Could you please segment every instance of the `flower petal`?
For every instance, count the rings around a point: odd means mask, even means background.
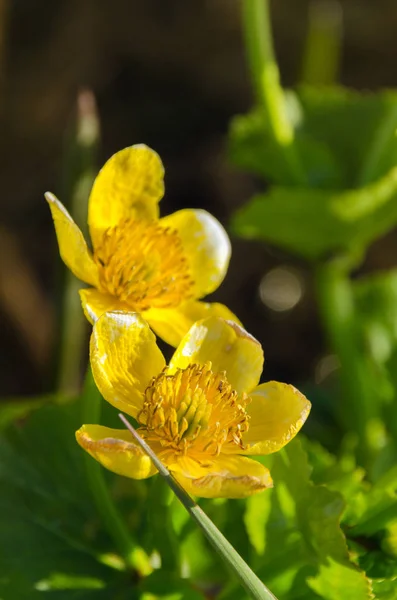
[[[82,233],[66,209],[58,199],[52,193],[46,192],[45,197],[50,207],[56,231],[61,258],[68,267],[79,279],[92,285],[96,285],[98,281],[98,269],[88,248]]]
[[[198,301],[188,301],[176,308],[166,309],[151,309],[142,314],[158,336],[172,346],[176,347],[195,322],[211,316],[217,316],[241,324],[237,317],[224,305],[220,303],[210,303]]]
[[[126,311],[130,310],[127,305],[120,301],[117,297],[101,292],[95,288],[86,288],[79,290],[82,305],[85,315],[92,325],[99,317],[106,312],[116,311],[119,310]]]
[[[124,149],[116,153],[107,161],[95,180],[89,199],[88,220],[91,235],[94,245],[103,230],[115,225],[123,219],[135,216],[154,219],[158,217],[158,204],[164,193],[164,167],[158,154],[144,144],[139,144]]]
[[[299,431],[308,417],[312,405],[307,398],[291,385],[271,381],[257,387],[250,395],[253,401],[246,407],[251,417],[248,431],[243,437],[243,443],[249,448],[243,452],[249,455],[261,455],[276,452],[289,442]]]
[[[180,459],[178,463],[168,466],[175,478],[189,494],[200,497],[209,498],[223,497],[228,498],[243,498],[262,491],[267,488],[273,487],[273,483],[268,469],[259,462],[240,456],[226,456],[221,454],[218,458],[206,467],[189,458]]]
[[[79,445],[106,468],[120,475],[136,479],[143,479],[154,475],[157,471],[149,457],[142,451],[140,447],[133,443],[131,433],[126,430],[111,429],[100,425],[83,425],[76,433],[76,438]]]
[[[191,276],[194,281],[194,288],[193,293],[195,298],[201,298],[217,289],[224,278],[228,268],[231,252],[230,241],[226,232],[218,220],[205,210],[184,209],[165,217],[160,220],[162,225],[177,230],[181,238],[185,253],[189,263]]]
[[[228,381],[237,392],[249,392],[258,384],[262,370],[264,358],[262,348],[259,342],[236,323],[217,317],[209,317],[209,318],[194,324],[183,339],[172,357],[169,368],[172,373],[178,368],[184,369],[190,364],[204,364],[211,360],[213,372],[226,371]]]
[[[90,357],[93,374],[97,387],[105,399],[111,404],[123,412],[135,417],[141,408],[145,389],[153,377],[159,374],[166,364],[164,358],[156,343],[155,336],[146,322],[136,313],[120,312],[106,313],[100,317],[93,327],[90,348]]]

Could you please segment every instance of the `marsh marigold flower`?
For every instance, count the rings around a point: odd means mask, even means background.
[[[205,319],[193,325],[176,350],[168,366],[148,325],[139,314],[114,312],[105,314],[94,324],[90,350],[91,365],[95,381],[103,397],[119,410],[133,417],[138,423],[138,432],[188,492],[199,497],[245,497],[273,486],[268,468],[247,456],[273,453],[290,441],[301,428],[310,411],[310,402],[291,385],[275,382],[258,385],[263,365],[263,353],[260,343],[234,322],[215,317]],[[151,461],[134,441],[132,435],[126,429],[113,429],[93,424],[85,424],[76,433],[78,443],[105,467],[119,474],[136,479],[148,478],[157,471]]]
[[[171,345],[176,346],[194,322],[212,314],[238,321],[227,307],[218,303],[206,303],[197,300],[216,290],[224,278],[230,260],[230,242],[224,229],[214,217],[204,210],[185,209],[160,219],[158,204],[164,193],[164,168],[158,155],[145,145],[136,145],[118,152],[108,160],[96,178],[89,198],[88,222],[92,245],[92,252],[88,247],[81,232],[65,208],[52,193],[47,193],[46,198],[50,206],[55,225],[61,257],[65,263],[78,278],[94,287],[79,291],[84,311],[91,324],[105,311],[121,310],[141,313],[158,335]]]

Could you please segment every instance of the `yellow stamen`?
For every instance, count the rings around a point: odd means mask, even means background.
[[[94,259],[99,268],[99,286],[102,291],[115,296],[135,310],[140,312],[152,308],[163,308],[176,306],[190,297],[193,283],[189,273],[189,269],[178,232],[169,228],[163,227],[157,222],[127,219],[115,226],[107,229],[103,234],[101,242],[94,252]]]
[[[211,371],[212,364],[209,362],[202,366],[194,364],[183,370],[179,369],[173,374],[169,374],[166,369],[158,376],[154,378],[146,390],[143,407],[137,418],[142,426],[138,432],[149,442],[160,444],[163,450],[178,455],[188,455],[200,460],[218,455],[224,444],[236,445],[243,449],[242,435],[249,429],[249,417],[245,409],[251,399],[245,394],[240,395],[229,385],[224,372],[216,374]]]

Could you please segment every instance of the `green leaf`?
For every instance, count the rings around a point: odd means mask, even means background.
[[[330,558],[320,566],[319,572],[316,576],[308,578],[308,585],[322,598],[326,600],[334,600],[342,598],[348,598],[349,600],[365,598],[371,599],[375,597],[372,591],[372,587],[370,581],[362,574],[347,565],[337,562]]]
[[[261,559],[260,575],[265,578],[278,596],[291,600],[297,598],[323,598],[335,600],[350,596],[346,593],[355,588],[351,596],[356,600],[371,600],[370,583],[363,572],[350,559],[345,536],[340,524],[345,507],[343,496],[337,491],[328,489],[323,485],[314,485],[311,480],[311,466],[299,440],[295,439],[274,456],[274,463],[272,471],[275,487],[269,493],[271,497],[271,508],[265,527],[265,551]],[[329,470],[331,461],[326,454],[322,459]],[[333,586],[328,586],[328,580],[333,578],[333,572],[335,576]]]
[[[231,123],[229,135],[229,154],[232,161],[242,168],[263,177],[269,182],[285,185],[289,182],[290,170],[280,154],[278,147],[269,133],[264,112],[258,109],[250,113],[234,117]],[[306,132],[298,130],[296,134],[295,145],[303,164],[304,170],[308,174],[310,182],[316,187],[336,187],[340,179],[336,162],[331,153],[325,144],[308,136]],[[297,126],[302,118],[300,105],[295,94],[289,92],[288,97],[289,112],[293,123]]]
[[[192,587],[187,580],[182,580],[178,577],[161,571],[158,571],[153,573],[148,577],[143,580],[140,586],[140,591],[139,600],[204,600],[204,594]]]
[[[310,189],[298,189],[282,187],[274,187],[266,194],[256,196],[235,214],[232,223],[233,230],[242,237],[250,239],[259,239],[273,244],[312,260],[326,258],[331,252],[360,251],[370,242],[393,228],[397,220],[397,168],[393,168],[381,179],[365,188],[343,192],[335,192]]]
[[[390,357],[397,344],[397,270],[391,270],[357,279],[354,284],[355,301],[360,315],[360,321],[364,330],[366,339],[366,347],[370,350],[372,359],[379,364],[384,364]]]
[[[397,126],[397,93],[393,91],[383,91],[376,94],[363,94],[339,87],[317,88],[302,86],[296,92],[286,91],[289,119],[294,129],[296,148],[310,183],[310,187],[339,190],[355,187],[375,181],[386,174],[397,162],[397,140],[395,133]],[[233,161],[243,168],[262,176],[269,182],[283,185],[294,184],[289,179],[289,173],[269,133],[266,117],[259,109],[246,115],[234,117],[230,131],[230,154]]]
[[[271,501],[271,494],[257,494],[248,498],[246,502],[246,511],[244,517],[244,521],[250,542],[255,549],[258,555],[263,555],[266,548],[266,541],[265,528],[270,516],[272,506]]]
[[[341,87],[322,89],[304,86],[297,90],[304,117],[303,127],[314,139],[322,141],[336,159],[342,175],[342,187],[347,188],[372,182],[386,174],[397,162],[397,139],[395,135],[397,124],[397,93],[390,90],[375,93],[362,93]]]
[[[9,600],[24,598],[36,598],[44,592],[48,598],[88,599],[125,598],[130,597],[131,585],[128,574],[123,572],[123,563],[115,554],[111,540],[101,528],[82,469],[82,453],[75,441],[74,433],[81,424],[79,403],[60,406],[46,406],[32,413],[27,420],[4,431],[0,437],[0,539],[0,597]]]
[[[383,421],[378,432],[374,431],[379,437],[380,453],[372,467],[371,478],[376,481],[395,465],[397,458],[397,417],[395,409],[397,382],[397,270],[392,270],[366,276],[356,280],[353,286],[355,297],[357,328],[361,333],[362,360],[365,361],[369,382],[374,398],[381,406]],[[394,482],[394,489],[397,489],[397,471],[393,478],[389,474],[390,485]]]
[[[63,396],[56,394],[50,394],[36,397],[26,397],[7,399],[0,399],[0,431],[10,425],[13,421],[26,418],[30,413],[50,403],[59,403],[61,404],[71,402],[75,398]]]
[[[396,600],[397,578],[390,580],[373,580],[373,590],[375,594],[376,600]]]

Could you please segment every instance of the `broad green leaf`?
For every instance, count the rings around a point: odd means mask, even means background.
[[[393,91],[383,91],[376,94],[364,94],[339,87],[317,88],[302,86],[296,92],[286,91],[286,98],[290,121],[294,129],[296,147],[312,188],[339,189],[353,188],[372,182],[386,174],[397,162],[397,140],[395,133],[397,126],[397,94]],[[289,173],[269,134],[266,117],[259,109],[246,115],[234,117],[230,131],[230,154],[233,161],[245,169],[263,176],[268,182],[284,185],[292,184]]]
[[[297,91],[304,117],[303,127],[314,139],[322,141],[336,159],[342,174],[342,188],[348,188],[371,182],[386,174],[397,162],[397,139],[395,133],[397,126],[397,93],[390,90],[373,93],[362,93],[341,87],[322,89],[304,86]]]
[[[44,593],[47,598],[104,600],[108,598],[130,598],[133,587],[120,559],[115,554],[112,542],[101,528],[91,496],[86,484],[81,450],[76,444],[74,434],[81,423],[79,403],[60,406],[46,406],[35,411],[24,421],[5,430],[0,437],[0,561],[0,597],[9,600],[19,600],[23,598],[35,598]]]
[[[357,600],[371,600],[370,585],[364,574],[350,559],[345,536],[339,524],[345,507],[345,502],[341,494],[322,485],[314,485],[311,480],[311,469],[307,455],[298,439],[293,441],[274,457],[274,465],[272,471],[276,488],[272,491],[272,508],[266,527],[266,550],[263,557],[263,570],[268,576],[269,584],[279,596],[289,598],[301,597],[306,598],[317,597],[335,600],[345,597],[345,590],[340,573],[345,573],[347,580],[347,590],[354,586],[355,592],[351,597]],[[335,585],[328,590],[329,567],[335,563]]]
[[[327,257],[331,253],[362,250],[367,244],[394,227],[397,220],[397,168],[393,168],[381,179],[365,188],[343,192],[334,192],[322,190],[274,187],[266,194],[256,196],[235,214],[232,223],[233,230],[242,237],[250,239],[259,239],[273,244],[312,260]]]
[[[263,177],[268,181],[282,185],[290,183],[290,172],[278,148],[268,131],[265,114],[258,109],[250,113],[234,117],[231,123],[229,139],[229,153],[232,161],[240,167]],[[332,154],[325,144],[309,136],[305,130],[298,129],[302,119],[301,108],[295,94],[289,93],[289,100],[290,112],[292,116],[292,121],[297,128],[295,144],[303,165],[304,170],[308,175],[310,182],[316,187],[337,187],[340,180],[337,164]]]
[[[396,595],[397,583],[397,578],[390,580],[383,580],[385,579],[377,580],[373,580],[372,584],[373,586],[373,590],[375,594],[376,600],[396,600],[397,594]]]
[[[333,558],[328,558],[324,563],[320,565],[319,572],[316,576],[308,578],[308,584],[319,596],[325,600],[335,600],[343,598],[351,600],[361,598],[366,598],[370,599],[375,597],[372,591],[372,587],[370,582],[363,573],[348,566],[335,561]]]

